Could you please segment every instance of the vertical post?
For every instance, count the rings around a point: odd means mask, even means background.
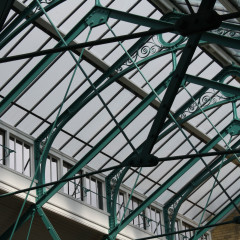
[[[46,227],[53,240],[61,240],[61,239],[58,235],[56,231],[51,223],[44,212],[42,208],[43,207],[41,207],[37,209],[37,211],[42,220]]]
[[[9,149],[10,149],[9,146],[10,135],[8,130],[6,130],[5,133],[4,141],[4,145]],[[10,155],[6,156],[8,157],[5,156],[5,165],[8,167],[10,167]],[[6,155],[5,152],[4,155]],[[15,153],[10,153],[13,154]]]

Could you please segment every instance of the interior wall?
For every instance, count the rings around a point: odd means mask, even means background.
[[[226,224],[228,225],[224,225],[216,227],[211,231],[212,240],[240,240],[240,224]],[[230,214],[227,218],[223,220],[223,222],[232,220],[234,217],[239,215],[237,211],[235,210],[234,212]]]

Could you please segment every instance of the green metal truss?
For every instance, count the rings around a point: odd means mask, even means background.
[[[222,83],[227,77],[232,76],[240,76],[240,68],[236,66],[229,66],[224,68],[210,81],[214,82],[218,82]],[[187,116],[184,116],[184,111],[185,113],[186,109],[190,108],[193,103],[191,99],[189,99],[185,104],[176,111],[174,115],[175,119],[178,119],[178,117],[183,116],[182,119],[179,119],[179,124],[181,124],[187,121],[201,113],[200,110],[197,110]],[[214,102],[213,104],[209,104],[208,106],[204,106],[204,110],[206,111],[210,109],[226,103],[232,102],[238,99],[240,97],[236,96],[238,97],[230,97],[225,100],[219,101]],[[202,89],[194,95],[195,99],[200,101],[201,97],[205,94],[208,89],[209,88],[205,87]],[[161,139],[172,131],[178,127],[174,125],[170,127],[165,131],[160,134],[158,138]],[[172,122],[171,118],[165,122],[164,127],[165,128],[167,128]],[[187,79],[189,75],[185,75],[186,79]],[[192,78],[192,76],[191,76],[188,78]]]
[[[176,218],[179,210],[182,204],[191,193],[199,186],[213,176],[210,174],[208,169],[205,169],[198,174],[187,184],[178,192],[165,204],[163,208],[164,219],[165,233],[174,232]],[[222,156],[215,159],[209,166],[209,170],[210,168],[213,174],[214,174],[219,171],[219,166],[216,166],[223,160],[224,156]],[[237,158],[235,156],[231,156],[222,163],[222,167],[233,161],[233,160]],[[232,147],[232,148],[236,148],[240,146],[240,141],[237,141]],[[172,236],[168,236],[167,239],[170,240],[174,239],[174,238],[173,234]],[[229,130],[231,128],[228,128],[228,132]]]
[[[138,149],[138,155],[143,155],[141,161],[146,162],[154,144],[166,134],[172,131],[176,126],[160,134],[172,121],[164,122],[179,88],[184,81],[195,83],[204,86],[202,90],[194,96],[197,100],[205,93],[208,88],[213,88],[230,95],[227,100],[222,101],[220,104],[231,102],[239,98],[239,89],[223,84],[224,78],[235,73],[239,74],[239,68],[234,66],[225,69],[211,81],[193,76],[185,75],[186,70],[190,62],[195,49],[199,42],[220,43],[225,46],[229,46],[239,49],[239,39],[227,37],[213,31],[212,32],[197,34],[190,36],[187,45],[181,43],[175,47],[175,51],[183,49],[183,54],[175,72],[166,78],[155,90],[159,94],[168,88],[167,93],[161,104],[153,126],[147,139]],[[172,13],[161,20],[155,20],[102,7],[100,1],[96,1],[96,6],[79,22],[74,27],[65,37],[65,42],[70,43],[84,30],[88,27],[94,27],[105,22],[110,18],[116,19],[142,25],[154,29],[163,29],[167,27],[173,27],[176,23],[183,15]],[[107,238],[112,239],[128,224],[151,203],[199,160],[199,158],[195,158],[187,163],[173,176],[158,189],[137,208],[122,221],[121,225],[117,225],[116,217],[116,196],[123,177],[129,168],[128,164],[137,153],[132,153],[124,162],[123,167],[118,178],[114,189],[111,188],[111,181],[120,171],[115,171],[106,179],[108,203],[108,210],[111,214],[110,219],[110,231]],[[53,134],[49,136],[52,126],[51,124],[34,142],[35,163],[36,167],[41,159],[41,169],[36,177],[39,185],[45,183],[45,166],[48,153],[54,140],[65,124],[86,104],[97,95],[90,87],[64,112],[58,118]],[[53,53],[44,57],[0,103],[0,113],[4,112],[10,105],[35,79],[60,53]],[[41,10],[30,16],[33,10],[37,5],[36,1],[33,1],[26,10],[21,13],[0,35],[0,48],[5,46],[6,44],[25,28],[43,14]],[[37,210],[48,229],[53,239],[60,239],[50,222],[42,210],[42,206],[55,194],[63,187],[64,183],[58,183],[47,191],[43,189],[37,191],[38,198],[35,205],[29,208],[20,219],[17,229],[30,219],[33,211]],[[65,179],[73,176],[88,163],[115,137],[120,133],[120,129],[115,127],[97,144],[68,172],[61,179]],[[100,92],[123,75],[135,68],[134,64],[116,74],[116,70],[122,66],[128,59],[128,55],[124,54],[121,58],[106,71],[94,84]],[[123,129],[141,113],[157,97],[151,93],[118,124]],[[139,66],[151,60],[172,52],[172,48],[138,61]],[[134,54],[148,39],[148,37],[144,37],[139,40],[128,51],[130,55]],[[201,152],[207,152],[217,144],[221,139],[217,136],[203,148]],[[203,0],[200,11],[213,7],[215,1],[210,1]],[[175,118],[181,115],[193,103],[189,100],[174,116]],[[53,8],[65,0],[57,0],[52,2],[44,9],[47,11]],[[0,238],[2,240],[8,238],[13,228],[12,225]],[[238,30],[234,24],[224,24],[220,27]],[[183,119],[181,123],[199,114],[199,111]],[[28,18],[21,26],[16,29],[15,28],[24,18]],[[54,48],[60,48],[65,45],[60,41]],[[220,133],[224,135],[228,134],[228,126]],[[220,103],[215,103],[207,107],[215,107]],[[42,150],[42,145],[46,149],[41,157]],[[206,173],[205,177],[210,176]],[[104,83],[107,78],[109,79]]]
[[[134,210],[122,221],[122,225],[118,226],[118,225],[114,227],[114,229],[110,232],[109,237],[111,240],[111,236],[115,236],[126,226],[139,214],[154,201],[163,193],[177,180],[185,173],[194,165],[201,159],[199,157],[190,160],[184,165],[172,176],[156,190],[144,201]],[[205,153],[211,150],[221,139],[222,138],[218,135],[210,141],[207,145],[203,147],[200,153]],[[231,127],[231,123],[230,125],[225,128],[225,129],[221,131],[221,135],[224,136],[228,135],[229,127]]]
[[[173,24],[165,21],[151,19],[127,13],[122,12],[112,9],[101,7],[96,5],[65,37],[65,42],[69,43],[88,26],[87,22],[84,20],[89,18],[93,14],[98,15],[97,19],[99,19],[99,13],[106,15],[107,13],[108,18],[112,18],[132,23],[137,24],[155,29],[162,29],[173,26]],[[0,102],[0,113],[4,111],[9,105],[36,77],[48,64],[56,58],[59,54],[55,53],[45,57],[20,83]],[[240,40],[224,36],[223,38],[220,34],[212,33],[203,33],[202,35],[202,40],[211,43],[221,43],[223,46],[222,42],[227,39],[228,42],[232,41],[236,41],[237,45],[236,49],[240,48],[239,41]],[[27,8],[22,15],[13,24],[10,29],[10,31],[14,27],[25,17],[27,17],[30,11]],[[64,0],[58,0],[51,2],[51,5],[45,10],[49,10],[60,3]],[[36,17],[32,17],[30,22],[24,23],[23,29],[36,19]],[[63,46],[63,43],[59,42],[55,47],[56,48]],[[234,25],[228,24],[227,26],[230,28],[235,29]],[[33,2],[30,8],[32,10],[36,6]],[[207,37],[203,37],[205,34],[209,35],[209,38],[214,40],[210,41]],[[230,43],[232,48],[236,48],[234,43]],[[44,13],[40,12],[39,11],[38,17]],[[18,34],[18,32],[12,34],[14,36]],[[5,34],[8,34],[7,28]],[[170,18],[173,19],[177,18]],[[0,37],[1,40],[1,34]]]
[[[85,98],[93,91],[90,88],[81,96],[61,115],[58,120],[57,126],[54,132],[54,135],[51,136],[51,141],[49,141],[50,145],[46,146],[49,150],[52,143],[57,134],[68,121],[86,104],[86,102],[91,100],[97,94],[92,94],[89,98],[85,100]],[[35,141],[34,148],[36,165],[38,164],[38,160],[41,152],[40,145],[44,139],[48,136],[49,132],[50,132],[51,126],[41,134]],[[128,57],[123,55],[117,63],[110,68],[108,72],[106,72],[97,80],[95,84],[100,84],[125,62]],[[153,101],[154,97],[153,95],[146,98],[145,106],[144,103],[140,105],[144,105],[142,108],[135,108],[135,115],[131,117],[131,121],[147,106]],[[48,191],[41,199],[41,202],[37,201],[36,206],[38,207],[42,205],[47,201],[44,197],[48,196],[48,199],[54,195],[62,186],[56,190],[50,189],[54,192],[50,195]],[[47,157],[48,151],[46,153],[43,157],[43,166],[42,171],[37,177],[39,184],[44,182],[44,163]],[[82,161],[82,164],[76,169],[77,166],[74,167],[75,169],[73,169],[74,173],[68,172],[68,175],[64,177],[66,177],[75,175],[75,171],[77,172],[88,163],[86,161]],[[146,38],[138,41],[129,51],[130,53],[135,51],[139,48],[139,44],[143,44],[146,40]],[[116,75],[112,78],[110,82],[112,82],[116,79],[122,75],[127,71],[125,71],[120,74]],[[30,215],[31,215],[31,211],[28,212],[28,217],[25,216],[21,219],[29,219]],[[38,191],[38,198],[43,195],[43,191]],[[99,91],[103,90],[109,83],[103,85]],[[163,83],[160,88],[162,92],[165,88]],[[95,150],[93,155],[95,155],[100,151]],[[108,141],[109,143],[117,133]],[[88,162],[94,157],[90,155],[91,156]],[[21,220],[20,222],[19,226],[23,224]],[[118,132],[117,130],[115,127],[115,132]],[[130,67],[129,71],[132,69]],[[10,233],[10,231],[7,232]],[[6,235],[6,234],[1,237]]]
[[[217,223],[220,221],[229,213],[234,209],[234,207],[231,203],[229,204],[222,210],[212,219],[205,225],[206,228],[202,230],[197,232],[197,234],[195,234],[195,236],[197,239],[199,238],[207,232],[210,228],[206,227],[209,225]],[[239,195],[233,199],[233,202],[237,205],[239,205],[240,201],[240,195]],[[193,240],[193,236],[192,238],[189,239],[192,240]]]
[[[37,7],[37,3],[36,1],[32,1],[26,9],[22,12],[1,32],[0,37],[0,50],[14,38],[22,31],[31,24],[33,24],[37,18],[41,17],[43,15],[43,11],[40,10],[34,13],[33,14],[34,9],[38,10]],[[48,11],[52,9],[67,0],[55,0],[51,2],[45,7],[45,11]],[[20,26],[19,24],[24,20],[25,20]]]
[[[4,23],[10,11],[13,4],[13,0],[9,1],[10,0],[3,0],[1,3],[2,6],[0,12],[0,30],[1,32]]]
[[[106,179],[106,186],[107,202],[108,212],[110,213],[109,220],[110,232],[117,225],[116,206],[117,195],[119,191],[120,184],[125,175],[130,168],[131,167],[123,167],[129,163],[134,154],[133,153],[124,161],[122,169],[117,169],[110,173]],[[221,70],[213,79],[213,81],[208,81],[212,84],[217,84],[213,87],[222,86],[221,84],[217,83],[217,81],[222,82],[229,76],[235,75],[240,77],[240,68],[234,66],[230,66]],[[164,124],[163,129],[168,129],[161,133],[158,137],[157,142],[161,139],[172,132],[178,126],[175,124],[169,128],[166,128],[173,122],[171,118]],[[240,97],[230,97],[227,99],[222,101],[210,103],[208,106],[204,107],[204,111],[209,109],[214,108],[222,104],[225,104],[234,101]],[[190,108],[192,104],[191,100],[187,101],[174,115],[177,120],[186,110],[186,109]],[[178,120],[179,123],[181,124],[187,121],[201,113],[200,110],[196,110],[188,116]],[[194,99],[201,99],[204,95],[208,89],[209,85],[201,90],[194,95]],[[193,79],[190,81],[195,81],[195,76],[185,75],[185,79]],[[137,151],[141,153],[142,145],[138,147]],[[228,94],[234,94],[232,91]],[[206,79],[203,80],[208,82]],[[238,91],[237,87],[235,90]]]
[[[41,207],[37,209],[37,211],[42,220],[46,227],[52,238],[52,239],[56,240],[60,240],[61,239],[58,235],[56,231],[48,218],[44,212],[44,211]]]

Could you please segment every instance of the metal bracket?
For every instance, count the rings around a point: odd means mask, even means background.
[[[192,34],[206,31],[215,29],[220,27],[221,23],[221,19],[220,19],[218,14],[213,10],[208,10],[203,13],[199,13],[188,15],[183,16],[178,20],[177,21],[175,26],[178,32],[183,36],[187,36]]]
[[[11,153],[15,152],[15,151],[1,144],[0,143],[0,148],[1,146],[4,150],[4,158],[8,157]],[[2,160],[1,158],[0,160]]]
[[[86,24],[87,22],[88,26],[92,28],[106,23],[108,20],[110,12],[108,10],[104,9],[99,9],[95,10],[86,20]]]
[[[129,166],[130,165],[132,167],[153,167],[157,165],[159,161],[158,162],[158,158],[153,155],[150,154],[145,156],[146,157],[142,158],[139,156],[140,154],[139,155],[135,154],[130,160]]]
[[[233,120],[233,121],[230,126],[229,126],[227,130],[230,135],[232,136],[239,135],[240,133],[240,120]]]

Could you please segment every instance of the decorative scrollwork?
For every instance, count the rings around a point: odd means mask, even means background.
[[[117,196],[120,184],[122,180],[128,169],[129,168],[124,167],[120,169],[115,169],[112,173],[107,176],[106,181],[106,187],[107,207],[109,214],[110,212],[109,221],[109,226],[110,230],[114,228],[116,226],[117,222],[117,214],[116,210],[117,200]]]
[[[185,111],[185,112],[180,115],[180,118],[184,118],[198,110],[199,110],[199,106],[201,107],[205,107],[220,101],[220,100],[227,99],[223,94],[219,93],[217,95],[217,91],[213,89],[212,88],[212,92],[209,91],[207,92],[198,99],[197,102],[193,102]]]
[[[148,42],[147,42],[140,48],[131,56],[132,60],[130,59],[127,60],[122,66],[117,69],[117,72],[121,72],[125,66],[126,67],[127,67],[133,64],[133,60],[135,62],[139,61],[139,59],[143,59],[155,54],[158,52],[159,52],[164,49],[169,49],[169,53],[170,52],[174,51],[175,47],[185,41],[185,40],[186,39],[181,36],[178,37],[177,40],[174,41],[169,43],[164,40],[162,34],[158,35],[155,35],[150,38]]]
[[[117,172],[117,174],[112,177],[110,182],[111,190],[111,199],[113,198],[115,189],[116,186],[122,173],[124,170],[124,168],[121,169],[121,170]]]
[[[181,197],[173,203],[168,209],[168,217],[170,221],[171,224],[172,216],[173,218],[175,208],[176,208]]]
[[[168,231],[173,232],[175,228],[175,223],[176,217],[178,210],[180,201],[181,201],[183,196],[181,195],[179,195],[179,196],[167,205],[165,209],[165,214],[167,214],[163,217],[165,217],[169,220],[168,221],[164,223],[168,225]],[[169,239],[173,240],[173,234]]]
[[[233,37],[235,38],[240,37],[240,31],[236,31],[231,29],[227,29],[222,27],[221,28],[215,29],[211,31],[212,33],[228,37]]]
[[[130,59],[127,60],[121,67],[117,69],[117,72],[121,72],[122,71],[124,66],[127,67],[133,64],[132,59],[135,63],[136,62],[140,59],[143,59],[158,52],[163,49],[163,46],[157,41],[156,36],[153,36],[150,40],[136,52],[131,56],[132,60]]]
[[[39,147],[41,152],[41,154],[44,150],[45,146],[47,142],[47,138],[48,139],[46,136],[40,143]]]
[[[55,0],[41,0],[39,1],[41,5],[48,5],[49,4],[53,1]],[[40,6],[36,6],[33,10],[34,14],[35,13],[40,10],[41,10]]]

